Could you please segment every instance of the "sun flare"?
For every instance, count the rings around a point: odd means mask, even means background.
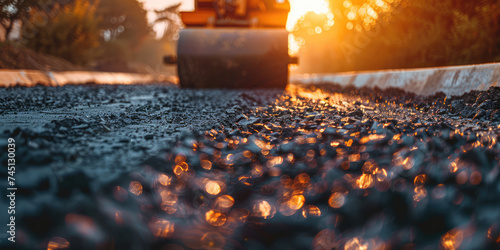
[[[314,12],[317,14],[326,14],[330,12],[329,5],[326,0],[289,0],[290,4],[290,11],[288,17],[287,25],[286,27],[288,31],[292,31],[294,27],[298,20],[308,12]]]
[[[289,0],[290,4],[290,11],[288,17],[286,28],[289,32],[292,32],[295,26],[302,16],[309,12],[313,12],[317,14],[326,14],[331,13],[328,2],[325,0]],[[289,34],[289,53],[292,55],[296,55],[302,46],[303,44],[296,40],[293,34]]]

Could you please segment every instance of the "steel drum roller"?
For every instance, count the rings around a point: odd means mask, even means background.
[[[195,28],[187,28],[182,30],[178,41],[177,56],[178,73],[181,86],[189,88],[285,88],[288,78],[288,64],[294,63],[288,54],[288,32],[283,29],[242,29],[220,28],[215,29]]]

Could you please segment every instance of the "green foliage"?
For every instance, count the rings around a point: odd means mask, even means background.
[[[362,6],[376,1],[352,0],[352,7],[347,8],[343,5],[343,1],[331,1],[331,8],[335,16],[335,25],[319,34],[311,33],[310,17],[300,21],[295,29],[294,34],[306,40],[305,45],[300,54],[302,63],[306,57],[306,60],[323,62],[316,72],[331,72],[396,68],[405,68],[454,65],[474,63],[492,62],[499,57],[500,53],[500,0],[411,0],[391,1],[390,6],[392,10],[385,13],[372,4],[378,15],[376,22],[370,25],[365,25],[361,19],[348,20],[347,15],[352,8],[357,10]],[[317,18],[321,19],[320,24],[313,24],[321,27],[322,23],[327,22],[327,16],[309,13]],[[318,54],[316,58],[308,59],[310,52],[315,50],[328,51]],[[352,29],[346,29],[351,25]],[[310,68],[309,72],[315,71]]]
[[[95,6],[84,0],[75,0],[73,3],[62,6],[57,4],[54,8],[56,9],[55,15],[44,15],[48,18],[47,22],[41,22],[35,18],[43,15],[44,11],[36,8],[32,8],[28,22],[23,25],[30,26],[35,35],[25,37],[27,47],[31,48],[40,53],[52,55],[62,58],[79,65],[85,64],[94,57],[93,51],[98,45],[99,38],[98,27],[99,19],[95,17]]]

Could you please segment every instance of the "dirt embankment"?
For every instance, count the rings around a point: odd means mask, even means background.
[[[0,44],[0,69],[26,69],[48,71],[78,71],[83,70],[87,71],[93,69],[72,64],[72,63],[60,58],[48,55],[43,55],[36,52],[27,48],[20,47],[7,44]]]

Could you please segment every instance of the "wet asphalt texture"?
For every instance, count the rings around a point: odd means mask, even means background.
[[[225,249],[455,249],[500,248],[500,87],[481,92],[473,91],[458,97],[449,97],[439,94],[429,97],[418,96],[394,89],[382,90],[348,88],[332,85],[291,85],[285,90],[203,90],[181,89],[172,85],[83,85],[77,86],[0,89],[0,146],[5,153],[0,154],[1,162],[7,162],[7,137],[16,140],[16,247],[26,249],[51,247],[55,249]],[[2,171],[1,178],[2,197],[6,197],[7,171]],[[7,213],[0,213],[1,224],[8,223]],[[2,239],[0,246],[13,246]],[[7,207],[7,200],[2,198],[1,207]]]

